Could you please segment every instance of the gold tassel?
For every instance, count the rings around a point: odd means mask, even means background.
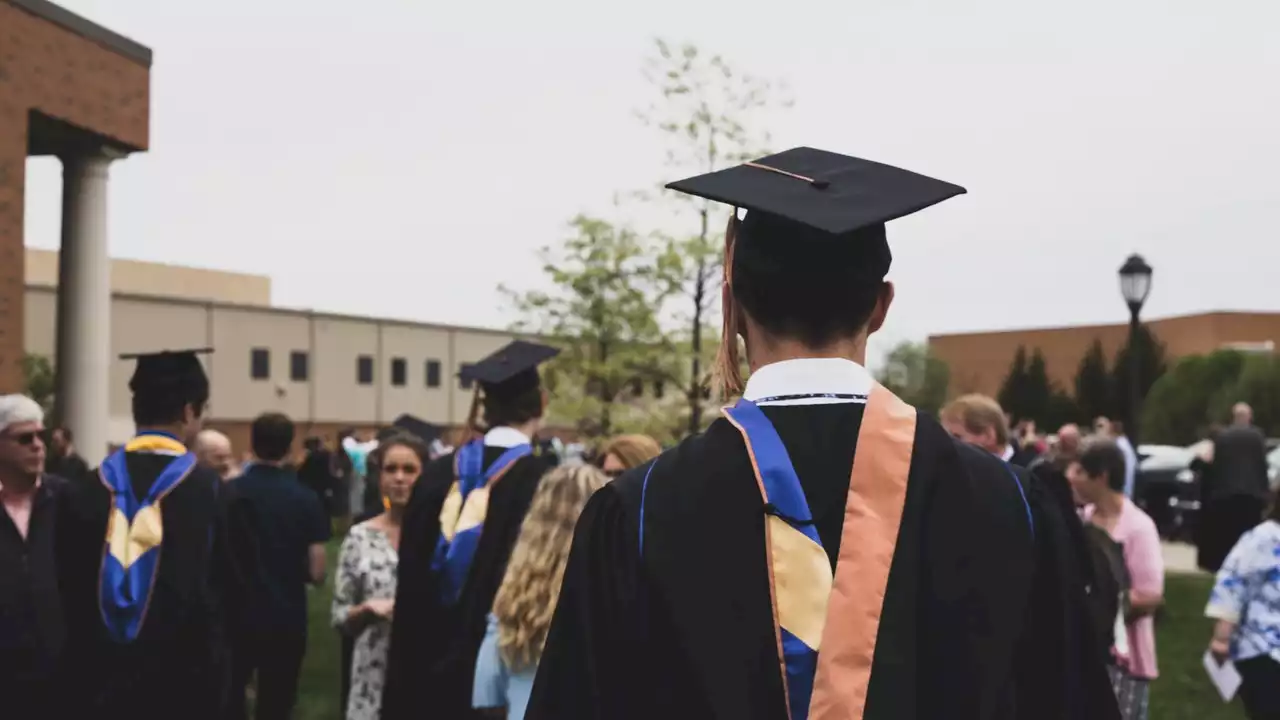
[[[722,304],[722,314],[723,318],[722,337],[714,367],[713,377],[724,400],[740,395],[744,388],[738,345],[739,318],[737,305],[730,294]],[[723,266],[725,287],[731,288],[733,259],[738,225],[736,208],[731,214],[725,231],[725,249]]]

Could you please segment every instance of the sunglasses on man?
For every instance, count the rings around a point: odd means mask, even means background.
[[[0,433],[0,437],[11,439],[17,444],[23,446],[28,446],[33,445],[36,439],[40,437],[40,433],[36,431],[13,434],[7,433]]]

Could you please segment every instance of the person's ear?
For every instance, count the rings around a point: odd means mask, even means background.
[[[876,332],[882,327],[886,319],[890,307],[895,296],[895,289],[893,283],[889,281],[884,281],[880,288],[877,300],[868,323],[868,334]]]

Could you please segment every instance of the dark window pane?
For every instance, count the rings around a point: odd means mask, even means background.
[[[304,382],[308,380],[309,370],[309,357],[307,352],[303,351],[292,351],[290,358],[290,372],[291,380],[297,382]]]
[[[257,380],[265,380],[270,378],[270,357],[269,350],[264,348],[253,348],[251,351],[251,378]]]
[[[644,388],[643,379],[635,378],[630,383],[630,392],[633,397],[639,397],[643,395]]]
[[[406,360],[403,358],[393,358],[391,361],[391,384],[394,386],[404,386],[406,383],[407,369]]]
[[[655,399],[663,399],[665,392],[665,382],[661,380],[657,380],[654,384],[653,392]]]
[[[426,363],[426,370],[425,374],[426,380],[426,386],[429,388],[436,388],[440,387],[441,381],[441,364],[439,360],[428,360]]]
[[[374,368],[372,356],[362,355],[357,357],[357,383],[363,385],[369,385],[373,383]]]

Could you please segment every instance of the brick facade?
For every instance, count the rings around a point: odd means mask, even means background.
[[[1127,339],[1128,323],[1120,324],[939,335],[929,337],[929,346],[936,355],[947,363],[950,370],[949,396],[973,392],[995,396],[1006,376],[1018,347],[1023,345],[1029,354],[1038,348],[1044,356],[1049,379],[1068,392],[1074,393],[1074,380],[1080,361],[1095,339],[1100,340],[1109,362]],[[1260,343],[1272,341],[1280,348],[1280,313],[1216,312],[1156,319],[1146,323],[1159,340],[1164,343],[1169,361],[1185,355],[1207,353],[1233,343]]]
[[[125,152],[144,150],[148,147],[150,90],[148,51],[45,2],[34,0],[0,0],[0,393],[18,391],[22,383],[20,365],[23,349],[24,250],[23,229],[25,166],[29,154],[53,154],[70,142],[113,146]],[[34,112],[41,127],[58,130],[32,132]]]

